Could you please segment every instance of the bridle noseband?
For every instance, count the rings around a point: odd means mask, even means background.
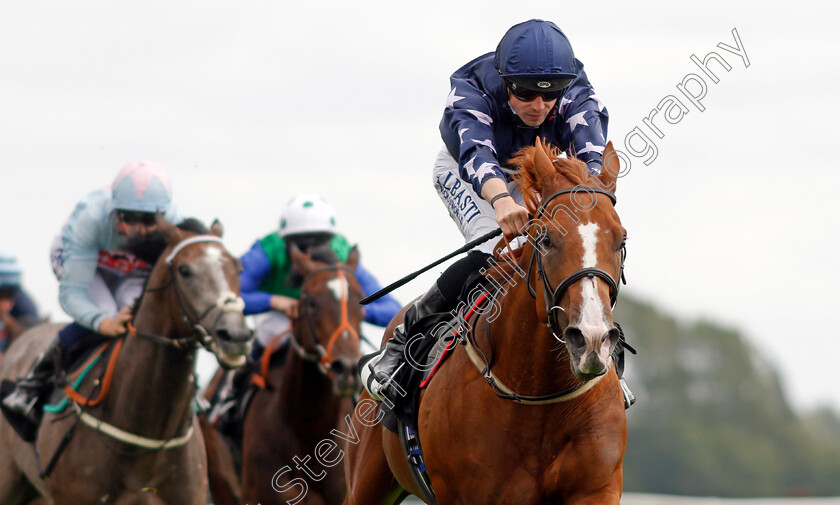
[[[610,291],[610,300],[613,307],[616,303],[620,287],[610,274],[598,267],[585,267],[574,272],[561,281],[556,288],[552,288],[547,273],[543,264],[542,256],[535,244],[529,264],[527,284],[529,292],[536,299],[536,292],[530,281],[531,272],[536,258],[538,275],[542,283],[544,300],[547,313],[547,327],[554,337],[562,342],[562,329],[557,319],[559,312],[564,312],[560,302],[566,291],[575,283],[582,279],[598,277],[608,284]],[[541,218],[550,202],[561,195],[572,194],[579,192],[603,194],[609,198],[614,206],[617,202],[614,193],[598,188],[577,186],[573,188],[569,188],[557,191],[543,201],[537,211],[535,219],[541,222]],[[624,260],[626,256],[626,249],[622,245],[622,258],[620,270],[620,280],[626,284],[624,273]]]
[[[290,340],[295,351],[302,359],[316,363],[320,372],[328,376],[332,376],[332,367],[334,361],[332,354],[335,343],[342,334],[350,334],[358,343],[360,339],[359,332],[349,323],[348,312],[348,301],[349,285],[346,275],[352,273],[349,268],[341,265],[332,265],[315,269],[307,274],[303,282],[303,286],[315,274],[326,271],[336,271],[342,285],[341,308],[341,321],[337,328],[333,331],[325,347],[318,342],[315,336],[315,329],[313,325],[313,319],[307,312],[306,300],[311,297],[304,292],[301,293],[298,316],[292,323],[300,323],[305,320],[309,336],[312,341],[312,347],[305,347],[298,340],[300,331],[293,330]]]
[[[129,326],[129,332],[133,335],[156,343],[161,345],[170,346],[180,349],[192,350],[200,346],[212,352],[213,341],[203,322],[214,310],[218,310],[217,316],[213,322],[212,328],[215,328],[220,318],[226,313],[242,313],[245,305],[244,300],[233,292],[227,292],[221,293],[218,299],[200,315],[196,315],[187,305],[175,272],[173,262],[177,255],[190,245],[198,243],[216,243],[224,246],[221,238],[213,235],[196,235],[182,241],[175,245],[165,259],[169,276],[169,282],[160,287],[148,288],[144,292],[152,292],[161,291],[168,288],[173,284],[181,316],[192,331],[190,337],[174,339],[138,332],[133,326]]]

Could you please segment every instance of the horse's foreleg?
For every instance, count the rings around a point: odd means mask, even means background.
[[[198,417],[206,447],[207,455],[209,484],[214,503],[218,505],[237,505],[241,503],[241,487],[232,456],[221,434],[207,421],[205,416],[201,413]]]
[[[347,442],[344,464],[347,487],[347,496],[344,505],[393,505],[401,502],[406,495],[405,491],[400,487],[389,466],[382,446],[383,428],[379,423],[369,428],[358,422],[353,422],[359,437],[358,443],[351,441]],[[368,398],[365,392],[362,398]]]

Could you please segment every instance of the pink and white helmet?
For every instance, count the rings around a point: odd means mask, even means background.
[[[171,205],[172,193],[169,178],[159,164],[149,161],[141,161],[127,164],[115,178],[112,185],[112,204],[115,209],[142,212],[163,212]]]

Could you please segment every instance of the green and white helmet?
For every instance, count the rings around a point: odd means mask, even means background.
[[[285,237],[292,235],[316,233],[336,234],[335,215],[335,208],[320,196],[313,193],[304,193],[293,198],[287,205],[280,220],[279,235]]]

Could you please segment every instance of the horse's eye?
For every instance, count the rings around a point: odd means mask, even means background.
[[[181,265],[177,268],[178,272],[182,277],[187,278],[191,277],[193,274],[192,270],[186,265]]]
[[[547,233],[541,237],[539,243],[545,247],[550,247],[552,246],[552,242],[550,237]]]

